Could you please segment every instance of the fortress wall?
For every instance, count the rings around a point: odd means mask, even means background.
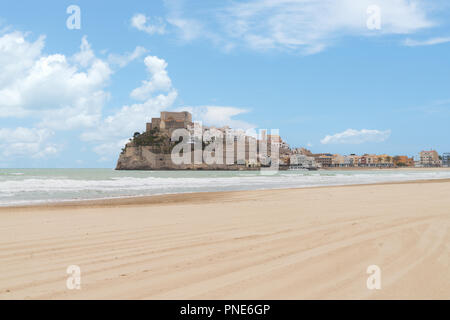
[[[192,122],[192,117],[190,113],[188,112],[161,112],[161,120],[165,121],[176,120],[174,121],[188,122]]]

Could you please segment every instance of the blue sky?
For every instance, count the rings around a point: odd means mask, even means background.
[[[229,124],[233,127],[279,129],[282,137],[292,146],[310,148],[313,152],[350,153],[381,153],[414,155],[423,149],[433,148],[441,152],[450,152],[449,128],[450,118],[450,5],[446,1],[396,0],[350,1],[306,0],[222,1],[89,1],[17,1],[0,3],[0,167],[114,167],[122,145],[136,131],[143,131],[147,120],[162,110],[191,110],[195,119],[210,125]],[[72,15],[65,12],[71,4],[80,7],[80,29],[69,29],[65,21]],[[379,11],[366,11],[373,4]]]

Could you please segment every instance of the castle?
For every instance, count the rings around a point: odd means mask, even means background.
[[[152,130],[166,131],[171,135],[174,130],[179,129],[186,129],[193,126],[192,117],[190,113],[186,111],[178,112],[170,112],[162,111],[160,118],[152,118],[151,122],[146,124],[146,131],[148,132]]]
[[[159,118],[152,118],[150,123],[146,123],[146,131],[141,134],[137,133],[124,148],[119,158],[116,169],[123,170],[202,170],[227,170],[258,169],[262,166],[267,166],[271,162],[283,165],[287,163],[287,158],[290,151],[289,146],[277,135],[266,135],[265,130],[261,136],[262,141],[256,137],[246,135],[242,130],[232,130],[227,126],[219,128],[194,125],[191,113],[186,111],[178,112],[169,112],[163,111]],[[190,135],[188,144],[192,151],[190,159],[190,163],[176,164],[172,161],[171,152],[174,146],[172,135],[176,129],[186,129]],[[199,163],[197,159],[204,159],[205,155],[204,151],[210,143],[213,147],[210,153],[214,161],[208,164],[204,161]],[[220,138],[206,133],[216,132]],[[276,158],[272,159],[272,150],[274,156],[276,148]],[[200,133],[200,140],[196,139]]]

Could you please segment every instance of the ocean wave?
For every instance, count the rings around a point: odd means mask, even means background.
[[[101,171],[96,176],[95,172],[84,179],[82,174],[75,172],[58,176],[39,175],[33,171],[33,175],[7,178],[3,177],[0,181],[0,205],[6,205],[14,202],[25,203],[35,203],[41,201],[57,201],[74,199],[78,200],[98,198],[121,197],[144,195],[209,191],[220,191],[292,188],[297,188],[317,186],[359,184],[445,178],[450,178],[450,171],[362,171],[354,172],[348,171],[322,172],[281,172],[272,176],[261,175],[257,173],[221,172],[200,172],[131,172],[133,173]]]

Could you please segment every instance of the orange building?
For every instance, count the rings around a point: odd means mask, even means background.
[[[414,158],[410,158],[407,156],[396,156],[392,159],[394,159],[394,165],[397,167],[413,167],[414,165]]]

